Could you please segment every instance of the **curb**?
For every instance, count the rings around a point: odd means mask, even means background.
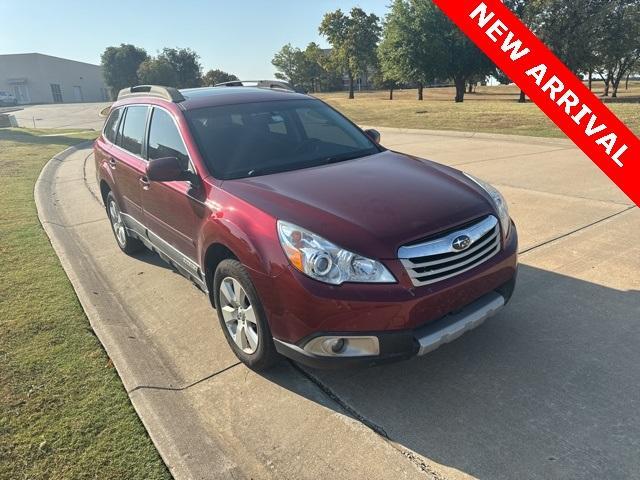
[[[360,126],[362,129],[373,128],[393,133],[417,134],[461,138],[472,138],[478,140],[495,140],[540,145],[556,145],[570,147],[575,147],[572,141],[567,139],[505,134],[494,133],[472,132],[441,130],[415,129],[380,126]]]
[[[114,365],[132,404],[166,465],[175,479],[243,478],[241,470],[225,455],[223,451],[198,423],[198,412],[181,400],[181,393],[179,387],[169,400],[159,400],[153,388],[146,388],[138,382],[136,372],[147,370],[159,371],[162,378],[172,385],[179,385],[180,381],[142,330],[137,327],[136,320],[113,293],[110,285],[106,282],[93,262],[90,253],[85,251],[75,239],[75,233],[65,225],[65,220],[55,204],[55,178],[58,170],[65,160],[75,153],[90,146],[94,142],[88,141],[66,149],[49,160],[42,170],[35,184],[34,197],[39,220],[51,243],[86,315],[92,328]],[[114,317],[124,321],[116,327],[108,321]],[[169,408],[171,416],[165,415]]]

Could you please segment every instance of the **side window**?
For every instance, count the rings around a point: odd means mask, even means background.
[[[159,108],[154,108],[149,131],[148,152],[148,158],[153,159],[169,157],[175,157],[184,162],[186,166],[188,163],[188,156],[187,151],[177,128],[171,116],[165,111]]]
[[[118,138],[118,145],[130,152],[136,155],[141,156],[147,117],[148,107],[144,106],[129,106],[124,119],[124,124],[120,131]]]
[[[112,111],[105,125],[104,130],[104,135],[110,142],[115,143],[116,136],[117,134],[118,122],[121,116],[123,109],[117,109]]]

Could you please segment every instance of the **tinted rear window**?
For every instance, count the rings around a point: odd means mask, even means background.
[[[311,167],[373,154],[381,150],[368,137],[341,115],[320,101],[314,100],[287,100],[209,107],[185,112],[193,133],[212,174],[219,179],[240,178]]]
[[[126,115],[124,119],[124,123],[118,143],[121,147],[136,155],[141,156],[147,117],[148,107],[144,106],[132,106],[127,108]]]

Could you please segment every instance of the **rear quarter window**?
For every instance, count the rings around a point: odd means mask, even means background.
[[[117,132],[118,124],[122,114],[122,109],[117,109],[112,111],[106,122],[104,129],[104,135],[106,139],[113,143],[115,143]]]

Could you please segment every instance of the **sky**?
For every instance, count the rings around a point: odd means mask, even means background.
[[[270,62],[276,52],[287,43],[303,48],[313,40],[325,48],[328,44],[317,32],[324,13],[339,8],[346,12],[356,5],[383,18],[391,0],[268,0],[209,0],[158,1],[140,0],[72,1],[0,0],[0,10],[3,18],[0,29],[0,54],[37,52],[95,64],[100,64],[100,56],[106,47],[123,43],[131,43],[154,55],[164,47],[189,47],[199,53],[204,72],[215,67],[234,74],[243,79],[273,79],[275,70]]]

